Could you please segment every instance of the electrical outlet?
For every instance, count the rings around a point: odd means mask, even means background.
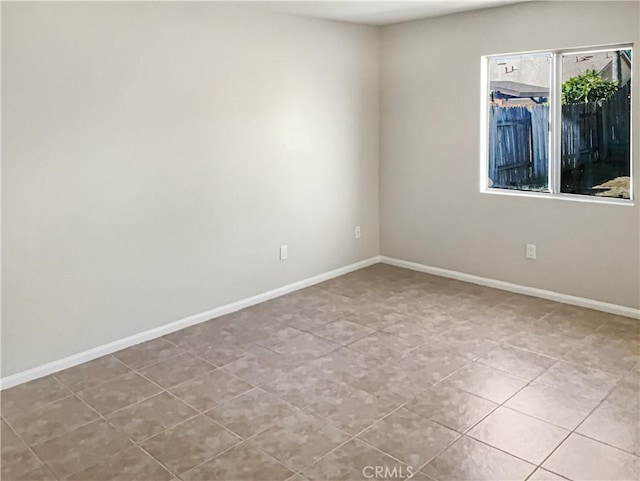
[[[285,245],[280,247],[280,260],[286,260],[288,257],[288,246]]]
[[[526,258],[529,259],[535,260],[536,258],[536,245],[534,244],[527,244],[526,247]]]
[[[361,228],[360,226],[356,226],[355,229],[355,237],[356,239],[360,239],[361,237]]]

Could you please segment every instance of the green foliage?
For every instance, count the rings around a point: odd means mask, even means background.
[[[562,86],[562,104],[569,104],[594,102],[609,99],[618,89],[618,82],[602,79],[595,70],[587,70],[584,74],[568,79]]]

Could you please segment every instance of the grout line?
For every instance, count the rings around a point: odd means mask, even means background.
[[[171,474],[174,474],[166,465],[152,455],[137,442],[124,432],[117,426],[112,423],[103,415],[96,410],[82,399],[78,398],[89,407],[96,412],[100,418],[115,430],[129,441],[142,450]],[[128,446],[110,455],[105,457],[97,462],[92,464],[72,473],[66,475],[65,478],[67,478],[75,474],[98,464],[99,464],[131,447],[132,446]]]
[[[161,390],[154,394],[129,405],[112,412],[106,415],[104,415],[91,406],[79,396],[75,396],[91,409],[98,414],[99,417],[106,422],[136,446],[141,449],[173,475],[179,475],[170,469],[160,460],[155,457],[140,444],[154,437],[163,433],[199,416],[204,414],[203,412],[176,396],[167,389],[161,386],[138,371],[128,366],[132,371],[149,382],[153,384]],[[182,402],[190,408],[194,410],[196,414],[172,426],[167,427],[155,434],[146,438],[139,440],[135,440],[120,427],[113,424],[106,416],[109,416],[116,412],[149,399],[163,393],[165,392],[177,400]],[[208,416],[206,417],[210,420],[235,436],[237,435]],[[110,457],[115,455],[124,450],[124,449],[115,453],[92,465],[99,464]],[[151,366],[146,366],[139,369],[145,369]],[[91,466],[88,466],[80,470],[86,469]],[[66,477],[76,474],[72,473]],[[122,376],[130,375],[129,373]],[[169,360],[176,356],[172,356]]]
[[[169,430],[181,425],[199,416],[204,415],[204,413],[190,405],[186,402],[171,393],[143,375],[139,374],[143,378],[159,387],[162,390],[154,395],[157,395],[166,392],[173,397],[182,402],[195,411],[196,414],[172,426],[164,428],[163,430],[153,435],[141,440],[135,440],[120,428],[109,421],[105,416],[98,412],[80,398],[87,406],[95,411],[99,416],[119,433],[121,434],[163,467],[171,474],[180,477],[181,473],[177,473],[172,470],[140,444],[152,438],[164,433]],[[237,434],[227,428],[211,418],[207,416],[209,420],[219,426],[224,430],[241,439]],[[125,448],[106,457],[100,461],[84,468],[76,472],[78,472],[105,461],[107,459],[123,451],[128,448]],[[229,448],[227,450],[240,444],[242,440]],[[66,477],[76,474],[72,473]]]
[[[494,401],[482,397],[477,394],[468,392],[471,394],[495,403],[496,406],[481,418],[464,430],[460,437],[457,438],[455,442],[465,436],[466,436],[474,440],[512,456],[522,460],[532,465],[536,466],[535,468],[529,476],[531,476],[540,466],[532,462],[496,447],[489,444],[479,439],[474,438],[467,435],[471,430],[481,423],[501,407],[509,409],[506,405],[507,402],[531,384],[536,379],[541,375],[541,374],[529,380],[529,381],[501,403],[496,403]],[[437,382],[434,386],[440,384],[447,379],[451,377],[461,370],[475,363],[482,364],[478,362],[484,355],[494,349],[490,349],[479,356],[477,356],[471,361],[457,371]],[[565,438],[558,444],[554,450],[562,444],[568,437],[571,433],[569,432]],[[420,471],[426,467],[436,456],[420,468]],[[538,321],[549,315],[555,311],[551,311],[541,317]],[[512,376],[513,374],[497,369],[499,371]],[[445,451],[442,449],[438,455]],[[501,342],[498,346],[505,343]],[[485,366],[491,369],[491,366]],[[546,457],[541,464],[547,459]],[[547,371],[548,367],[543,373]],[[467,392],[463,389],[460,390]],[[519,375],[514,377],[520,377]]]
[[[259,436],[280,422],[284,418],[297,414],[308,415],[328,424],[333,428],[343,432],[346,436],[350,436],[349,434],[334,426],[324,419],[306,411],[302,408],[294,405],[274,394],[269,392],[264,389],[254,385],[254,389],[259,390],[269,395],[274,397],[288,405],[294,412],[276,420],[268,425],[267,427],[245,438],[239,434],[234,432],[229,428],[224,428],[235,434],[243,440],[239,443],[221,452],[192,468],[189,470],[206,463],[220,456],[239,444],[248,443],[253,447],[268,456],[294,473],[294,475],[299,474],[298,470],[297,470],[283,461],[279,460],[250,441]],[[221,406],[227,403],[221,404],[219,405]],[[212,409],[218,406],[214,406]]]
[[[3,417],[2,420],[4,421],[14,434],[24,445],[28,450],[45,469],[55,480],[59,479],[52,470],[47,463],[46,463],[40,458],[32,447],[32,446],[27,443],[22,437],[13,427],[8,420]]]
[[[68,392],[68,393],[52,401],[49,401],[35,408],[28,409],[24,412],[35,410],[47,407],[63,399],[65,399],[76,394],[69,387],[56,378],[54,379],[64,386]],[[6,415],[1,416],[6,420]],[[2,396],[0,393],[0,404]],[[20,415],[23,413],[22,411]],[[20,386],[15,386],[18,387]]]
[[[140,370],[148,368],[156,365],[160,363],[169,361],[183,355],[188,352],[182,347],[166,339],[162,335],[162,337],[157,338],[146,341],[110,354],[112,356],[131,370],[136,372]],[[116,357],[117,354],[124,351],[135,348],[143,344],[155,342],[160,341],[160,340],[171,345],[172,346],[183,352],[178,352],[171,354],[165,358],[155,360],[149,364],[145,364],[141,366],[133,366],[123,361]]]
[[[167,393],[174,398],[180,401],[192,409],[198,414],[196,416],[192,416],[190,419],[199,415],[204,413],[203,412],[190,404],[186,401],[180,398],[174,394],[169,390],[178,386],[183,383],[174,385],[168,388],[165,388],[161,386],[141,373],[136,372],[139,376],[161,389],[161,390],[158,394],[162,392],[166,392]],[[201,376],[197,376],[191,379],[184,382],[187,382]],[[159,434],[167,430],[164,428]],[[204,375],[214,371],[208,371],[208,373],[201,374]],[[128,405],[124,408],[129,407]],[[112,413],[108,414],[111,415]]]
[[[200,415],[207,415],[207,418],[223,429],[237,436],[241,441],[199,464],[189,469],[188,471],[208,462],[246,442],[250,443],[252,439],[258,436],[275,425],[280,419],[272,423],[264,429],[246,438],[238,435],[224,425],[209,417],[206,413],[212,409],[225,405],[253,390],[259,390],[277,398],[281,401],[286,403],[290,406],[297,412],[301,412],[316,418],[338,430],[343,431],[327,420],[305,410],[308,404],[303,407],[296,406],[281,398],[279,394],[268,391],[252,382],[250,382],[225,368],[230,364],[245,358],[250,354],[246,353],[234,361],[221,365],[214,363],[197,355],[194,351],[190,351],[186,348],[167,339],[163,336],[161,339],[182,351],[174,354],[170,356],[166,359],[162,359],[148,365],[135,369],[123,362],[114,355],[110,355],[130,370],[130,372],[108,379],[88,388],[83,389],[78,392],[71,390],[69,395],[46,404],[43,407],[67,398],[73,396],[78,399],[98,415],[98,418],[91,421],[80,426],[74,427],[74,429],[99,421],[101,419],[110,425],[139,448],[165,468],[168,472],[173,474],[174,473],[139,444],[149,439],[165,432]],[[79,393],[84,391],[125,376],[131,374],[132,371],[158,387],[160,391],[108,414],[110,416],[115,413],[133,406],[159,395],[165,392],[174,398],[188,406],[198,413],[174,425],[165,428],[160,432],[139,441],[135,441],[118,427],[114,425],[103,415],[98,412],[79,396]],[[216,403],[213,407],[203,411],[196,409],[188,403],[175,395],[169,390],[181,384],[213,372],[218,369],[223,369],[228,374],[247,383],[252,388],[220,403]],[[184,354],[184,352],[198,359],[206,362],[214,368],[210,371],[199,375],[168,388],[164,388],[142,374],[140,371],[158,364],[159,363],[168,361]],[[369,447],[405,465],[406,463],[383,451],[357,437],[407,405],[412,400],[421,394],[417,394],[394,409],[382,417],[366,427],[353,436],[346,432],[348,439],[308,465],[299,470],[294,469],[265,452],[253,444],[250,444],[278,463],[286,467],[298,475],[311,466],[319,462],[349,442],[355,439]],[[462,432],[453,430],[457,435],[455,439],[417,469],[416,472],[420,472],[432,461],[453,444],[462,438],[466,436],[469,431],[482,422],[499,408],[503,406],[508,409],[505,404],[524,389],[530,385],[546,372],[560,361],[572,364],[571,362],[534,351],[514,346],[515,348],[551,358],[556,361],[553,365],[546,369],[540,374],[532,379],[501,403],[495,403],[497,404],[493,409]],[[464,359],[465,364],[441,379],[426,387],[425,391],[439,385],[461,371],[476,363],[483,364],[478,361],[489,352],[497,347],[501,344],[508,345],[511,339],[507,339],[496,346],[488,349],[477,355],[471,359]],[[619,378],[613,386],[609,390],[605,396],[590,412],[554,449],[536,468],[540,467],[566,440],[573,433],[583,436],[576,431],[609,397],[614,390],[619,386],[623,379],[623,376],[615,376]],[[355,340],[347,345],[339,345],[334,349],[314,359],[304,360],[289,369],[282,371],[286,374],[291,370],[295,369],[315,360],[329,355],[332,353],[342,349],[348,349],[356,354],[363,355],[371,355],[348,348],[359,340]],[[406,313],[401,309],[389,309],[399,314],[402,318],[417,319],[420,315],[424,315],[428,311],[428,307],[418,309],[419,312]],[[402,321],[402,319],[382,327],[374,327],[375,332],[371,334],[382,333],[403,340],[402,338],[389,333],[383,330]],[[436,340],[446,340],[445,336],[455,330],[456,326],[439,333],[434,336]],[[603,327],[610,321],[605,320],[583,338],[576,340],[576,342],[581,342],[589,336]],[[566,306],[560,305],[533,322],[537,323],[554,313],[558,310]],[[428,343],[422,343],[407,350],[404,354],[412,353],[425,347]],[[504,299],[501,301],[491,302],[492,308],[498,308],[502,305],[508,303]],[[475,440],[481,443],[508,454],[517,458],[513,454],[490,445],[480,440]],[[503,372],[509,375],[519,377],[519,376],[492,366],[485,366],[488,368]],[[248,343],[253,346],[259,346],[261,342],[268,342],[268,338]],[[418,413],[415,413],[430,421],[440,425],[445,425]],[[380,366],[365,369],[365,374],[373,371]],[[122,451],[110,455],[97,463],[91,465],[98,464]],[[344,384],[344,381],[339,379],[332,380],[333,383]],[[66,384],[59,379],[54,374],[53,377],[58,381],[62,383],[65,387],[70,388]],[[382,365],[394,363],[392,359],[381,363]],[[48,466],[36,455],[36,458],[49,470]],[[366,328],[373,328],[369,325],[363,324],[355,323]],[[289,326],[303,332],[308,332],[295,326]],[[324,326],[339,319],[335,319],[324,323]],[[519,294],[514,293],[507,299],[511,299]],[[331,295],[341,295],[328,290]],[[15,433],[23,443],[24,440],[17,433]],[[386,299],[379,304],[383,305],[389,299]],[[401,293],[401,290],[392,295],[391,297]],[[8,421],[8,426],[15,432],[15,431]],[[264,349],[271,351],[268,347],[261,346]],[[379,396],[373,393],[368,393],[378,398]],[[602,441],[594,440],[595,441],[608,445]],[[536,464],[529,461],[523,460],[530,464]],[[342,296],[350,300],[352,299],[348,296]],[[31,447],[26,443],[24,443],[32,451]],[[472,297],[473,302],[478,300]],[[469,393],[475,396],[479,396],[477,394]],[[287,322],[282,322],[283,327]],[[322,309],[321,304],[317,308]],[[559,389],[552,386],[551,389]],[[612,447],[616,449],[621,449],[614,446]],[[524,415],[529,416],[529,414],[522,413]],[[81,471],[88,468],[89,466],[82,469]],[[315,336],[312,331],[309,333]],[[569,352],[575,348],[570,348]],[[381,360],[377,356],[375,359]],[[632,372],[632,368],[627,372]],[[541,420],[543,423],[548,421]],[[535,416],[530,417],[537,419]],[[289,341],[289,339],[282,342]],[[281,355],[279,353],[274,354]],[[444,426],[450,429],[448,426]],[[588,436],[584,436],[590,439]],[[56,437],[50,439],[58,438]],[[123,449],[128,449],[129,447]]]
[[[249,440],[252,436],[248,438],[242,438],[241,442],[229,448],[228,448],[203,462],[196,465],[183,473],[184,474],[205,464],[224,455],[231,450],[239,447],[244,444],[246,444],[251,447],[252,447],[268,457],[278,464],[284,467],[293,473],[288,479],[296,475],[297,474],[296,470],[264,451],[254,444],[252,444]]]
[[[112,354],[109,354],[102,357],[73,367],[62,371],[51,374],[56,380],[62,384],[74,394],[81,391],[99,386],[108,382],[131,372],[133,370],[129,366],[121,361]],[[69,384],[58,376],[66,371],[72,370],[89,363],[108,357],[112,358],[116,362],[121,365],[128,370],[128,372],[114,375],[100,381],[95,384],[85,387],[81,389],[76,389],[72,388]]]
[[[485,441],[469,436],[466,434],[462,436],[476,442],[477,442],[493,449],[501,452],[519,460],[525,462],[530,465],[534,468],[531,474],[539,467],[536,463],[529,460],[523,458],[510,452],[506,451],[503,449],[490,444]]]
[[[107,416],[111,416],[119,413],[123,411],[136,406],[155,397],[157,397],[165,393],[172,395],[167,390],[163,389],[163,390],[154,394],[147,396],[136,401],[130,404],[117,409],[107,414]],[[176,396],[171,396],[174,397]],[[187,406],[190,407],[192,406]]]
[[[405,401],[405,402],[384,416],[374,422],[360,431],[353,435],[346,433],[350,437],[344,442],[340,444],[319,458],[315,460],[311,463],[305,466],[296,473],[301,474],[305,470],[315,464],[319,462],[352,440],[357,438],[358,441],[360,441],[369,446],[406,465],[407,464],[399,460],[393,456],[378,449],[361,440],[358,436],[369,429],[378,424],[391,415],[402,408],[409,401]],[[328,421],[318,417],[321,420],[328,423]]]

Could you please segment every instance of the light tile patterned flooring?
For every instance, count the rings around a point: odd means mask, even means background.
[[[413,472],[415,480],[638,480],[639,429],[640,322],[634,320],[404,270],[379,264],[244,310],[2,392],[2,480],[72,479],[76,480],[314,480],[402,479]]]

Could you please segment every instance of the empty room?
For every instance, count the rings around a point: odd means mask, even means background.
[[[1,466],[1,481],[346,481],[369,480],[465,481],[637,481],[640,477],[640,245],[640,1],[1,1]]]

